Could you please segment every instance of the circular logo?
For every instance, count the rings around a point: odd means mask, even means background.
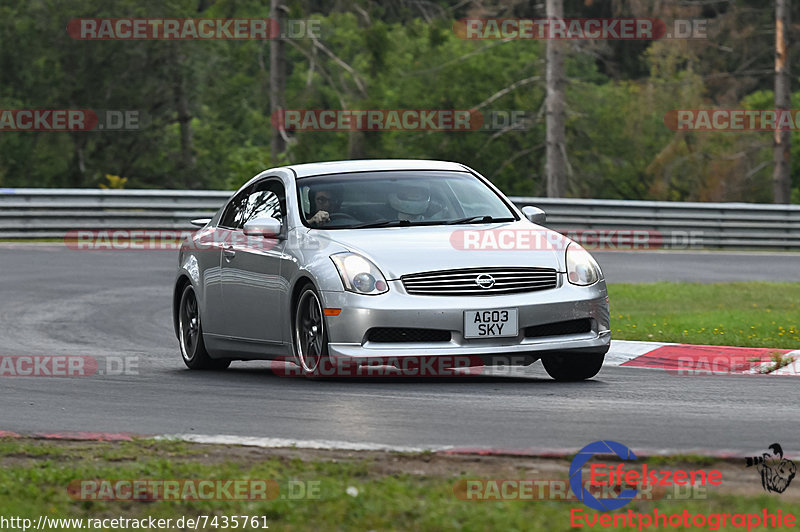
[[[475,279],[475,283],[480,287],[484,289],[488,289],[494,286],[495,280],[491,275],[487,274],[481,274]]]
[[[637,494],[639,490],[622,490],[617,498],[597,498],[586,489],[582,477],[582,467],[594,454],[614,454],[622,460],[635,460],[636,456],[631,449],[620,443],[612,441],[595,441],[582,448],[571,462],[569,474],[570,487],[577,498],[587,506],[596,510],[605,511],[618,509],[628,504]]]

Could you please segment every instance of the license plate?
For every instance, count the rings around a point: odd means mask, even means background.
[[[518,335],[517,308],[511,308],[509,309],[481,310],[470,310],[464,312],[464,338],[514,337]]]

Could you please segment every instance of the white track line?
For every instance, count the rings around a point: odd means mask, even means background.
[[[254,437],[227,435],[175,434],[157,436],[153,439],[162,440],[176,440],[196,443],[251,446],[267,448],[288,448],[311,449],[369,451],[385,451],[411,453],[430,451],[437,452],[452,449],[452,446],[441,446],[425,445],[420,447],[402,446],[362,442],[351,442],[331,440],[302,440],[278,438]]]
[[[456,455],[515,456],[534,457],[538,456],[553,457],[568,457],[578,450],[543,448],[511,449],[484,447],[428,445],[414,446],[399,446],[395,445],[324,440],[303,440],[225,435],[172,434],[155,436],[151,439],[160,440],[174,440],[194,443],[249,446],[265,448],[275,448],[358,451],[378,451],[408,453],[429,452]],[[703,448],[681,449],[666,448],[654,449],[637,449],[636,454],[640,456],[664,456],[694,454],[725,459],[740,459],[757,453],[758,449],[709,449]],[[792,459],[797,459],[798,454],[786,455]]]

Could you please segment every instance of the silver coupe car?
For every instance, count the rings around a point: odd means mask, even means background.
[[[181,244],[173,300],[174,327],[184,362],[191,369],[223,369],[233,360],[269,359],[293,363],[298,374],[318,378],[325,367],[360,367],[380,359],[391,365],[434,360],[464,367],[464,357],[485,365],[528,365],[540,359],[549,375],[557,380],[583,380],[597,375],[610,344],[608,296],[602,271],[588,252],[567,238],[541,226],[546,214],[533,206],[519,209],[483,176],[460,163],[425,160],[362,160],[293,165],[263,171],[240,188],[212,218],[192,221],[199,229]]]

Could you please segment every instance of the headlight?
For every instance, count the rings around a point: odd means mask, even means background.
[[[587,286],[593,284],[599,280],[601,276],[601,271],[599,266],[590,254],[578,244],[572,243],[567,247],[566,256],[566,260],[568,280],[572,284],[582,286]]]
[[[388,285],[383,275],[377,267],[369,260],[355,253],[346,252],[335,254],[330,257],[334,263],[342,280],[346,290],[352,292],[359,294],[372,295],[382,294],[388,291]]]

